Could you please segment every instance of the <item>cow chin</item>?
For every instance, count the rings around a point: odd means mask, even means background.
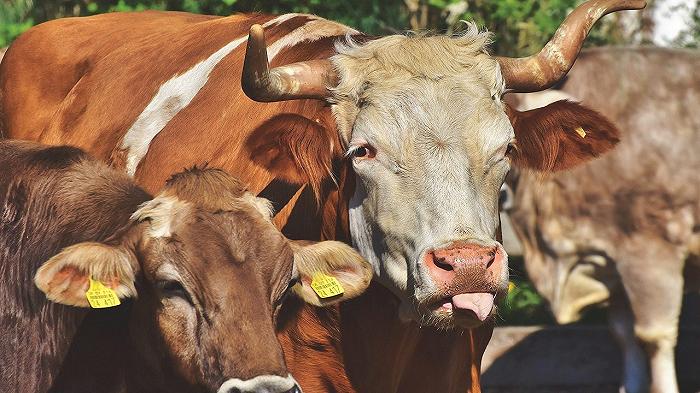
[[[418,322],[423,326],[428,326],[443,330],[468,329],[480,326],[493,318],[497,313],[497,304],[504,297],[505,291],[490,291],[486,292],[477,292],[458,295],[468,297],[475,299],[475,303],[481,303],[474,306],[475,310],[463,309],[454,306],[453,301],[451,296],[440,296],[442,295],[430,296],[433,300],[420,302],[417,308]]]

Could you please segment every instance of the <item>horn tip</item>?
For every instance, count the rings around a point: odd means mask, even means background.
[[[250,27],[249,34],[249,35],[257,38],[260,37],[264,37],[264,28],[259,24],[254,24]]]

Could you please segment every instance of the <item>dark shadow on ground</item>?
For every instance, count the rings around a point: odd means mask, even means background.
[[[605,327],[582,326],[537,328],[527,327],[497,328],[485,357],[482,383],[485,393],[512,393],[547,392],[570,393],[576,392],[617,393],[621,372],[621,355],[615,342]],[[700,392],[700,373],[698,373],[698,360],[700,360],[700,328],[691,327],[682,329],[677,350],[677,369],[682,392]]]

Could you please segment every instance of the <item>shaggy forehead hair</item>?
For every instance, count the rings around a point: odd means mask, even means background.
[[[212,212],[244,209],[248,206],[252,207],[262,215],[266,220],[270,220],[273,214],[271,202],[263,198],[258,198],[248,191],[244,184],[235,177],[219,169],[205,169],[193,167],[171,177],[167,182],[162,192],[154,199],[145,203],[132,215],[132,219],[136,221],[150,219],[152,223],[151,235],[155,237],[169,236],[177,221],[182,221],[190,211],[191,206],[196,206],[201,209]]]
[[[272,205],[267,199],[255,197],[239,179],[220,169],[194,167],[174,175],[167,181],[163,194],[177,197],[182,200],[187,201],[210,211],[229,211],[238,209],[243,204],[250,204],[268,220],[272,215]]]
[[[500,97],[506,88],[497,61],[488,54],[487,47],[491,42],[492,34],[486,31],[480,31],[474,23],[467,23],[465,32],[457,36],[392,35],[360,44],[349,39],[336,44],[337,53],[332,60],[340,76],[340,84],[332,90],[340,108],[335,112],[342,136],[348,140],[355,114],[351,108],[343,107],[343,102],[350,102],[356,106],[381,102],[385,97],[398,96],[401,91],[410,87],[412,81],[420,80],[437,81],[448,78],[456,78],[479,84],[488,90],[491,96]]]
[[[211,211],[222,210],[233,210],[231,204],[237,199],[242,197],[246,191],[246,187],[238,179],[219,169],[209,169],[194,167],[174,175],[167,181],[162,194],[177,196],[179,199],[187,201]]]

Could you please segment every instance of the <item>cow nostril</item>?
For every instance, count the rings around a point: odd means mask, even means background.
[[[486,256],[488,259],[486,266],[487,269],[491,267],[491,265],[495,262],[496,258],[496,256],[495,252],[492,252],[486,255]]]
[[[435,257],[433,260],[435,265],[439,268],[447,271],[451,271],[455,268],[450,264],[446,262],[445,258],[439,258]]]

